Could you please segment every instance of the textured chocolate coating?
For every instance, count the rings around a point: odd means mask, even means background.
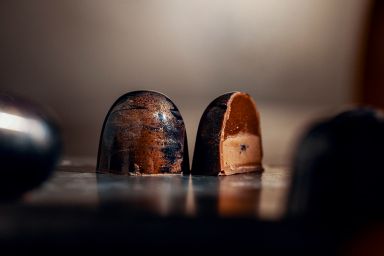
[[[369,108],[357,108],[344,112],[315,124],[304,134],[298,144],[293,163],[293,181],[287,207],[289,215],[293,217],[306,217],[318,223],[344,224],[351,225],[363,221],[368,221],[374,217],[384,218],[384,207],[382,203],[384,192],[383,184],[384,176],[383,154],[384,136],[384,118],[382,113]]]
[[[221,143],[229,135],[237,134],[239,130],[236,124],[237,121],[245,116],[249,117],[251,121],[250,123],[252,127],[242,128],[248,130],[256,134],[261,138],[259,119],[256,109],[254,109],[257,115],[250,118],[248,114],[240,113],[244,116],[241,117],[228,114],[231,102],[234,98],[239,96],[251,97],[247,94],[239,92],[232,92],[222,95],[211,102],[204,112],[201,118],[197,134],[191,174],[202,175],[217,175],[221,174],[225,175],[221,149]],[[258,170],[262,171],[261,162]],[[260,146],[260,151],[262,155],[262,150]],[[227,120],[225,120],[227,114],[228,116]]]
[[[183,120],[177,108],[172,101],[162,94],[151,91],[134,91],[121,96],[113,105],[109,111],[103,125],[100,141],[98,157],[97,170],[101,172],[109,172],[121,174],[156,174],[188,172],[189,166],[186,132]]]
[[[36,104],[24,99],[6,94],[0,94],[0,200],[10,200],[19,198],[23,193],[36,187],[46,180],[53,171],[59,157],[61,149],[61,138],[58,126],[44,108]]]

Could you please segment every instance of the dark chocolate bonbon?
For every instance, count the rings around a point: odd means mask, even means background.
[[[382,201],[384,197],[383,183],[384,179],[383,151],[384,139],[384,118],[382,113],[374,109],[361,107],[345,111],[335,116],[316,123],[304,134],[298,144],[293,163],[293,179],[287,207],[289,216],[307,218],[313,220],[317,223],[345,223],[349,225],[379,217],[384,217],[384,205]]]
[[[60,154],[61,148],[61,139],[59,130],[57,124],[53,121],[52,117],[48,115],[46,110],[36,104],[24,99],[6,94],[0,94],[0,200],[4,200],[17,199],[25,192],[36,187],[48,178],[54,168]]]
[[[160,174],[173,173],[175,174],[189,171],[189,164],[186,131],[182,117],[179,111],[173,102],[163,94],[151,91],[134,91],[121,96],[113,105],[109,111],[105,119],[100,139],[97,168],[98,172],[107,172],[130,175],[139,174]]]
[[[262,146],[260,124],[260,118],[255,103],[248,94],[240,92],[232,92],[223,95],[215,99],[206,109],[201,118],[197,134],[192,169],[192,174],[203,175],[227,175],[247,172],[262,171]]]

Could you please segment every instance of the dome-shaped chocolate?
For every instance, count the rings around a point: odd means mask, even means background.
[[[248,94],[240,92],[232,92],[223,95],[217,98],[207,107],[200,120],[196,141],[192,169],[192,174],[203,175],[229,175],[239,173],[262,171],[262,146],[259,115],[255,103]]]
[[[293,178],[288,207],[288,213],[292,216],[307,217],[311,219],[341,222],[353,219],[352,223],[375,216],[384,217],[384,206],[382,202],[384,194],[383,184],[384,178],[383,151],[384,139],[384,119],[382,113],[369,108],[356,108],[339,114],[334,117],[316,123],[307,131],[299,142],[294,158],[293,167]]]
[[[174,103],[168,98],[162,94],[151,91],[134,91],[121,96],[113,105],[109,111],[105,119],[101,135],[99,148],[97,170],[101,172],[110,172],[120,174],[156,174],[188,172],[189,166],[186,131],[182,117]]]
[[[25,192],[36,187],[46,180],[53,170],[58,159],[61,148],[61,140],[58,128],[52,119],[45,110],[33,103],[21,98],[4,94],[0,94],[0,200],[16,199]]]

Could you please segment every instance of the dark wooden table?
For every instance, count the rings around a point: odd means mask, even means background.
[[[288,185],[289,172],[283,168],[265,167],[265,171],[261,175],[256,173],[214,177],[209,176],[163,175],[141,176],[125,176],[110,174],[96,174],[94,166],[85,164],[80,161],[65,160],[63,165],[59,166],[53,177],[40,188],[27,195],[21,203],[30,206],[74,206],[94,208],[112,205],[117,205],[133,212],[141,212],[162,217],[175,216],[195,217],[204,216],[233,217],[249,217],[257,219],[279,219],[283,215],[286,192]]]
[[[171,175],[143,176],[125,176],[95,173],[95,167],[86,161],[80,160],[65,160],[57,169],[51,179],[19,201],[0,205],[0,248],[4,251],[27,253],[34,252],[52,254],[88,253],[103,254],[122,251],[126,253],[131,252],[181,254],[229,254],[248,253],[254,256],[256,252],[278,255],[283,254],[321,254],[330,250],[332,243],[326,242],[329,236],[307,228],[305,223],[285,219],[285,203],[289,185],[290,173],[286,168],[265,166],[265,171],[261,174],[244,174],[222,177]]]

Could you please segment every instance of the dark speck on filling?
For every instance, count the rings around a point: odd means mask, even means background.
[[[249,146],[245,144],[241,144],[240,147],[240,153],[245,152],[243,151],[247,151],[246,150]]]

